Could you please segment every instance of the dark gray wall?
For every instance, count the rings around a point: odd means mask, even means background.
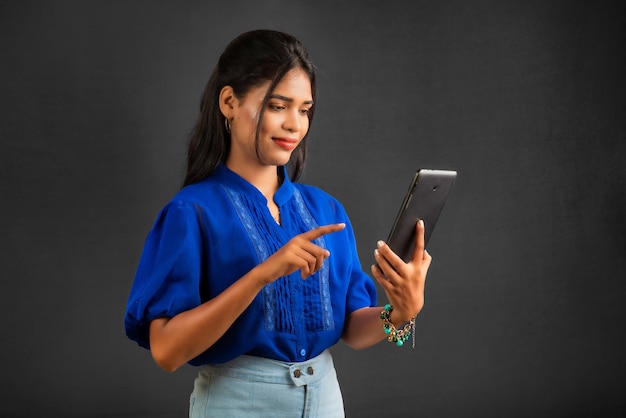
[[[420,167],[457,169],[460,176],[429,247],[434,259],[428,280],[426,308],[419,317],[415,350],[383,344],[357,353],[340,344],[334,351],[349,417],[410,416],[433,417],[600,417],[624,415],[626,259],[626,117],[626,8],[619,1],[357,1],[349,2],[313,1],[152,2],[148,1],[4,2],[0,4],[0,257],[2,325],[1,417],[185,417],[195,369],[186,367],[171,375],[155,367],[147,352],[125,338],[121,321],[142,244],[158,210],[179,187],[183,172],[186,137],[196,117],[200,93],[221,50],[237,33],[259,27],[287,30],[303,40],[318,66],[319,96],[305,181],[321,186],[344,202],[356,229],[362,262],[368,270],[376,240],[385,237],[413,171]]]

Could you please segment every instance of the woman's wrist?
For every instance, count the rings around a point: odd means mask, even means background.
[[[404,312],[399,309],[392,307],[389,320],[396,326],[399,327],[410,321],[411,319],[416,317],[420,312]]]
[[[388,335],[387,340],[399,346],[401,346],[412,337],[413,338],[412,343],[413,349],[415,346],[415,323],[417,314],[404,321],[401,321],[402,326],[398,325],[399,323],[392,320],[394,309],[390,304],[386,304],[380,314],[380,319],[382,320],[384,333]],[[396,315],[394,319],[398,322],[399,315]]]

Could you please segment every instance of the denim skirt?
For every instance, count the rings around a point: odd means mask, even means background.
[[[306,417],[345,417],[343,401],[331,354],[327,350],[318,356],[305,362],[291,363],[245,355],[223,364],[202,366],[194,385],[194,389],[190,397],[189,418],[224,417],[244,418],[249,417]]]

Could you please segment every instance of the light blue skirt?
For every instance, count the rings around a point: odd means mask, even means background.
[[[302,417],[306,418],[319,417],[345,417],[343,401],[331,354],[326,350],[320,355],[306,362],[290,363],[252,356],[241,356],[225,364],[203,366],[194,383],[194,389],[190,399],[189,418],[224,417],[244,418],[249,417]]]

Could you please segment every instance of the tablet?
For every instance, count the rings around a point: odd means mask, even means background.
[[[428,243],[449,193],[457,177],[457,171],[442,170],[420,169],[414,176],[394,223],[388,238],[387,243],[394,252],[407,263],[411,260],[415,244],[416,224],[420,218],[424,221],[425,229],[425,245]]]

